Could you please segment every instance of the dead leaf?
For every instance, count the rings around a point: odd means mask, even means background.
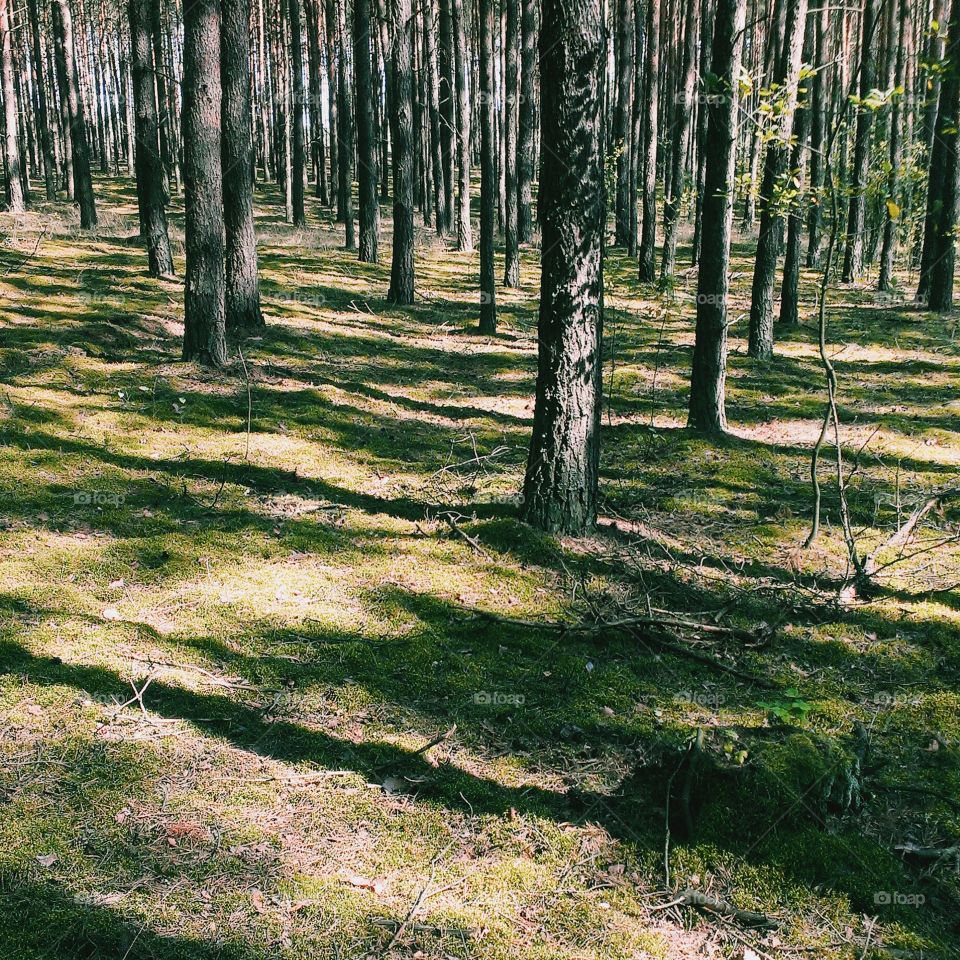
[[[60,859],[57,854],[48,854],[46,855],[38,855],[36,858],[37,862],[42,866],[48,868],[50,867]]]

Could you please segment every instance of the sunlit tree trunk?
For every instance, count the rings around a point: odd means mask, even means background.
[[[603,239],[605,212],[602,129],[603,80],[605,55],[602,0],[544,0],[541,43],[542,142],[543,158],[539,196],[539,219],[542,237],[541,293],[538,324],[538,370],[533,430],[524,486],[522,514],[526,521],[546,531],[577,535],[589,531],[596,519],[600,446],[601,348],[603,310]]]

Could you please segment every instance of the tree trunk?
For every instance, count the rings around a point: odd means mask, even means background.
[[[810,124],[809,91],[802,102],[798,99],[794,124],[794,141],[789,162],[788,179],[794,185],[797,195],[790,203],[787,218],[787,235],[781,291],[780,324],[787,327],[799,326],[799,285],[804,193],[803,186],[807,140]],[[803,63],[808,65],[812,61],[815,39],[815,22],[808,19],[803,50]]]
[[[586,533],[596,521],[600,445],[601,349],[603,309],[603,248],[605,209],[602,131],[602,115],[605,50],[602,0],[544,0],[541,42],[541,132],[544,157],[539,194],[539,218],[542,234],[541,294],[538,325],[538,371],[533,431],[525,479],[522,515],[527,522],[547,531],[575,535]]]
[[[174,276],[174,267],[169,238],[164,199],[164,172],[159,150],[158,122],[155,96],[153,52],[150,29],[151,19],[150,5],[157,0],[130,0],[129,13],[132,60],[131,64],[135,123],[135,170],[141,220],[141,235],[147,244],[149,273],[153,276]]]
[[[819,248],[823,198],[824,174],[823,151],[825,143],[826,90],[827,54],[827,34],[829,27],[829,7],[823,3],[816,14],[816,34],[814,61],[817,71],[812,80],[811,105],[809,180],[810,201],[807,218],[808,239],[806,257],[807,268],[816,268],[819,263]]]
[[[68,0],[53,0],[53,18],[56,41],[57,66],[62,94],[66,102],[69,120],[74,176],[74,194],[80,210],[80,224],[82,229],[93,229],[97,223],[97,218],[93,190],[86,122],[78,81],[72,19]]]
[[[705,158],[707,127],[709,113],[707,101],[703,98],[708,94],[712,80],[712,40],[714,32],[714,0],[703,0],[702,13],[702,35],[699,74],[699,86],[701,95],[698,102],[696,131],[693,140],[694,167],[695,171],[694,186],[695,220],[691,254],[691,263],[695,265],[699,262],[702,225],[702,206],[705,178]]]
[[[468,59],[467,26],[463,0],[452,0],[452,22],[455,52],[457,116],[457,249],[464,251],[473,251],[470,205],[471,125],[470,86],[470,64]]]
[[[20,213],[26,210],[26,200],[23,185],[23,175],[18,126],[19,107],[14,84],[14,73],[11,30],[12,26],[8,8],[8,0],[0,0],[0,69],[2,69],[2,87],[4,106],[5,129],[4,152],[7,176],[6,182],[7,206],[11,212]]]
[[[170,191],[176,192],[177,184],[177,162],[171,142],[173,138],[172,119],[169,102],[166,63],[164,53],[164,33],[161,0],[157,0],[151,7],[152,20],[151,25],[151,34],[155,67],[154,76],[157,97],[159,134],[161,157],[165,172],[164,197],[165,203],[169,201]]]
[[[342,212],[345,229],[345,250],[356,250],[356,242],[352,192],[355,148],[353,122],[353,100],[348,53],[348,35],[346,16],[346,0],[336,0],[338,61],[337,80],[338,85],[339,159],[339,194],[338,207]]]
[[[438,62],[439,78],[438,97],[441,122],[441,144],[445,217],[443,234],[448,235],[453,234],[454,214],[454,165],[456,120],[455,115],[455,59],[453,51],[452,16],[450,8],[451,0],[439,0],[438,33]]]
[[[866,198],[865,194],[870,156],[870,142],[873,125],[874,110],[866,106],[859,106],[857,116],[851,189],[848,212],[844,261],[842,277],[844,282],[851,282],[860,277],[864,268],[864,254],[866,219]],[[874,61],[876,54],[876,0],[864,0],[862,19],[862,34],[860,52],[859,93],[861,100],[866,99],[874,85]]]
[[[183,96],[182,130],[185,209],[186,272],[183,358],[218,368],[226,363],[225,324],[225,251],[221,157],[220,0],[192,0],[184,5]]]
[[[518,0],[521,6],[520,39],[521,46],[520,59],[520,86],[518,120],[517,172],[518,180],[517,192],[518,196],[518,243],[528,243],[532,239],[533,231],[532,204],[532,187],[534,168],[535,104],[536,38],[536,0]]]
[[[660,275],[661,285],[672,282],[675,269],[680,210],[685,184],[685,163],[688,150],[697,62],[696,58],[699,12],[699,0],[688,0],[685,21],[685,36],[682,72],[674,112],[674,125],[672,141],[670,188],[664,203],[664,236]]]
[[[294,225],[300,227],[305,226],[305,178],[306,174],[304,118],[305,98],[303,78],[303,63],[300,0],[288,0],[290,31],[292,94],[292,149],[291,194]]]
[[[890,288],[893,275],[896,246],[897,225],[903,200],[899,190],[899,171],[901,160],[903,138],[901,129],[903,121],[905,92],[893,95],[892,99],[889,130],[889,150],[890,172],[888,176],[878,290],[885,291]],[[906,87],[905,69],[907,44],[913,30],[910,0],[900,0],[898,17],[893,24],[894,36],[898,29],[902,31],[896,44],[896,60],[894,74],[894,86],[904,91]],[[891,36],[891,42],[898,38]]]
[[[743,32],[746,15],[746,0],[717,0],[712,43],[711,90],[703,105],[707,112],[707,124],[701,232],[701,251],[698,274],[696,331],[692,370],[688,422],[690,427],[708,433],[720,433],[726,430],[725,393],[728,318],[729,261],[735,182],[735,164],[738,118],[739,80]]]
[[[224,194],[225,255],[225,325],[228,330],[248,331],[260,329],[265,324],[260,303],[258,268],[253,203],[254,155],[252,110],[250,97],[249,0],[223,0],[221,80],[222,86],[222,162]]]
[[[958,177],[960,173],[960,156],[958,152],[958,120],[960,116],[960,0],[952,0],[948,32],[945,73],[941,77],[940,92],[933,152],[942,154],[942,198],[933,221],[927,226],[934,231],[931,242],[933,257],[929,272],[929,309],[939,312],[948,312],[952,307],[952,300],[956,253],[956,232],[958,209]]]
[[[413,17],[411,0],[394,0],[395,20],[393,26],[392,73],[392,127],[394,180],[393,227],[393,242],[391,280],[387,298],[391,304],[412,304],[415,296],[413,142]]]
[[[322,111],[322,92],[319,13],[317,7],[318,0],[306,0],[304,9],[306,17],[308,46],[308,75],[310,95],[311,133],[311,149],[312,161],[315,173],[315,196],[324,206],[329,202],[327,186],[325,141]]]
[[[634,45],[633,30],[633,0],[617,0],[616,53],[616,95],[611,148],[616,152],[615,241],[616,246],[628,247],[630,240],[630,174],[632,163],[631,152],[630,119],[632,110],[634,65],[633,60]]]
[[[752,288],[748,353],[754,359],[770,359],[773,352],[773,306],[776,271],[782,224],[782,213],[777,197],[790,148],[797,93],[797,85],[805,27],[807,0],[794,0],[788,4],[782,48],[774,82],[781,88],[787,88],[786,101],[767,148],[760,197],[761,217]]]
[[[56,198],[56,163],[54,153],[51,117],[48,108],[45,80],[39,17],[37,0],[28,0],[28,12],[30,24],[38,114],[37,121],[40,126],[41,142],[43,158],[46,199],[51,201]]]
[[[354,63],[356,86],[356,109],[358,168],[359,228],[359,261],[374,263],[378,262],[378,246],[380,225],[379,198],[378,145],[374,134],[373,119],[373,107],[372,62],[370,28],[370,0],[354,0]]]
[[[504,190],[504,224],[505,248],[504,287],[518,287],[520,279],[519,269],[518,194],[518,168],[519,78],[518,74],[519,64],[518,50],[519,40],[519,0],[504,0],[506,7],[505,58],[504,161],[505,165]]]
[[[448,232],[449,214],[448,179],[443,151],[443,120],[440,107],[440,77],[438,67],[437,56],[435,8],[432,0],[426,0],[424,11],[425,27],[424,31],[425,53],[424,51],[429,113],[430,135],[430,143],[433,171],[433,176],[435,223],[437,234],[442,237]]]
[[[657,160],[658,144],[660,0],[647,0],[645,75],[644,85],[643,130],[642,193],[641,197],[642,213],[641,237],[638,258],[638,273],[640,282],[652,283],[655,277]]]
[[[496,333],[496,288],[494,254],[494,241],[497,195],[496,162],[496,134],[494,114],[494,86],[493,73],[495,16],[494,11],[494,0],[479,0],[480,79],[479,86],[481,138],[480,252],[480,332],[486,334]]]
[[[327,73],[328,109],[330,140],[330,203],[336,205],[338,222],[343,220],[342,199],[339,163],[341,152],[340,143],[340,131],[337,102],[338,96],[337,44],[336,39],[337,27],[334,0],[315,0],[319,4],[323,1]]]

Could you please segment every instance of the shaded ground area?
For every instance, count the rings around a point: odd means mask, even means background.
[[[181,290],[145,277],[129,184],[102,181],[103,230],[81,237],[66,206],[2,225],[7,240],[0,255],[0,885],[0,958],[484,957],[601,958],[742,955],[746,945],[766,956],[954,955],[960,903],[960,861],[897,849],[956,847],[960,823],[957,510],[935,510],[868,597],[840,602],[846,567],[829,456],[824,466],[824,533],[811,550],[800,550],[810,524],[809,452],[823,414],[821,375],[809,326],[786,337],[770,365],[748,361],[737,320],[729,376],[731,437],[707,442],[683,430],[692,333],[692,274],[665,299],[635,285],[633,264],[614,250],[608,259],[602,526],[592,539],[554,542],[518,523],[515,508],[532,417],[538,252],[524,251],[522,289],[498,292],[503,334],[476,336],[476,257],[446,250],[425,231],[418,252],[419,305],[401,312],[384,304],[390,265],[358,265],[325,211],[311,210],[311,229],[295,232],[279,221],[275,196],[260,210],[266,333],[216,376],[179,362]],[[952,326],[864,288],[835,291],[831,320],[856,534],[869,551],[960,470],[956,420],[960,366]],[[686,887],[776,920],[776,929],[758,930],[673,902]],[[684,617],[721,630],[557,630],[551,624],[612,619]],[[735,310],[748,311],[750,243],[736,247]]]

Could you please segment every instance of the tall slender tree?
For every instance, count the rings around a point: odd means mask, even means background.
[[[264,325],[259,292],[259,276],[253,205],[254,151],[252,108],[250,100],[250,60],[249,29],[250,0],[221,0],[223,5],[221,38],[222,130],[222,171],[224,189],[225,265],[225,325],[228,330],[255,331]]]
[[[532,188],[534,167],[535,111],[537,8],[537,0],[518,0],[521,6],[520,31],[520,76],[517,150],[518,242],[529,243],[533,235]]]
[[[52,129],[52,120],[48,107],[39,13],[37,0],[27,0],[27,8],[29,16],[36,96],[37,119],[40,129],[46,199],[50,201],[56,199],[56,162]]]
[[[851,183],[842,278],[844,282],[852,282],[863,273],[866,223],[866,186],[870,156],[870,147],[874,116],[874,109],[866,102],[874,85],[874,62],[876,54],[876,19],[878,0],[864,0],[861,18],[862,31],[860,49],[859,92]]]
[[[541,295],[538,324],[538,369],[532,441],[526,470],[522,517],[542,530],[579,535],[593,527],[596,517],[600,447],[601,347],[603,312],[603,240],[605,213],[602,114],[605,49],[602,0],[544,0],[541,42],[541,130],[543,157],[539,196],[539,217],[542,235]]]
[[[379,184],[378,151],[373,122],[373,96],[370,24],[370,0],[354,0],[354,66],[356,86],[356,110],[358,174],[359,226],[359,260],[375,264],[378,260],[378,250],[380,223],[378,188]]]
[[[79,86],[72,17],[68,0],[53,0],[53,20],[58,81],[68,121],[73,171],[74,195],[80,211],[80,224],[82,229],[91,229],[98,225],[90,164],[90,156],[84,107]]]
[[[471,134],[470,65],[467,40],[468,29],[464,0],[451,0],[455,61],[457,122],[457,245],[460,250],[471,251],[473,247],[470,200]]]
[[[727,348],[730,244],[733,210],[742,38],[746,16],[746,0],[717,0],[712,41],[712,65],[705,107],[708,113],[702,210],[701,245],[697,287],[697,313],[688,420],[690,427],[708,433],[721,433],[726,430],[725,391]]]
[[[647,0],[646,31],[647,35],[644,76],[643,137],[642,142],[643,156],[641,168],[642,182],[641,204],[642,208],[641,240],[638,255],[639,277],[640,282],[652,283],[655,278],[656,208],[658,149],[659,78],[660,66],[659,60],[660,0]]]
[[[630,217],[637,214],[630,211],[630,177],[632,166],[630,123],[632,110],[634,66],[633,62],[634,42],[633,0],[617,0],[615,40],[616,58],[616,71],[614,115],[611,147],[616,154],[615,233],[615,245],[626,247],[629,245],[631,232]]]
[[[496,291],[494,243],[497,189],[495,164],[496,136],[494,112],[494,85],[493,72],[495,20],[493,0],[479,0],[480,65],[479,86],[481,139],[480,254],[480,333],[491,334],[496,333]]]
[[[225,251],[221,154],[221,109],[222,99],[220,75],[221,45],[220,37],[221,15],[220,0],[192,0],[184,6],[183,86],[183,171],[184,177],[186,266],[183,358],[218,368],[226,363],[225,322]]]
[[[942,166],[942,195],[933,220],[927,222],[927,229],[932,231],[931,245],[932,259],[929,270],[929,308],[940,313],[952,310],[955,267],[960,167],[960,137],[957,132],[960,121],[960,0],[952,0],[945,61],[941,78],[933,154],[939,155]]]
[[[306,172],[305,149],[305,124],[304,120],[305,102],[304,75],[301,24],[301,0],[288,0],[288,10],[290,30],[290,59],[292,102],[292,139],[291,182],[290,190],[294,225],[301,227],[306,224],[305,205],[305,176]]]
[[[393,241],[391,279],[387,298],[389,302],[397,304],[412,304],[415,296],[414,215],[415,193],[413,155],[413,17],[411,0],[393,0],[394,15],[392,57],[392,127],[394,192],[393,215]]]
[[[2,87],[5,125],[4,154],[7,175],[6,182],[7,204],[9,210],[15,213],[23,212],[26,208],[26,199],[23,183],[23,172],[19,134],[19,110],[17,93],[14,83],[14,72],[11,17],[9,11],[8,0],[0,0],[0,75],[2,75]]]
[[[807,0],[792,0],[787,4],[785,28],[774,81],[782,96],[777,119],[767,146],[760,195],[761,215],[753,278],[748,353],[754,359],[769,359],[773,353],[773,305],[776,269],[781,239],[783,213],[779,195],[791,145],[799,72],[807,9]]]
[[[163,187],[165,175],[160,155],[157,110],[155,95],[153,49],[150,32],[151,16],[150,5],[158,0],[129,0],[129,18],[131,42],[131,63],[135,127],[135,168],[141,224],[141,235],[147,243],[149,273],[154,276],[174,276],[174,266],[169,238]]]
[[[505,130],[504,141],[504,253],[505,257],[504,274],[504,287],[518,287],[520,278],[519,269],[518,179],[519,67],[519,0],[503,0],[506,8],[504,46],[505,93],[503,122]]]

